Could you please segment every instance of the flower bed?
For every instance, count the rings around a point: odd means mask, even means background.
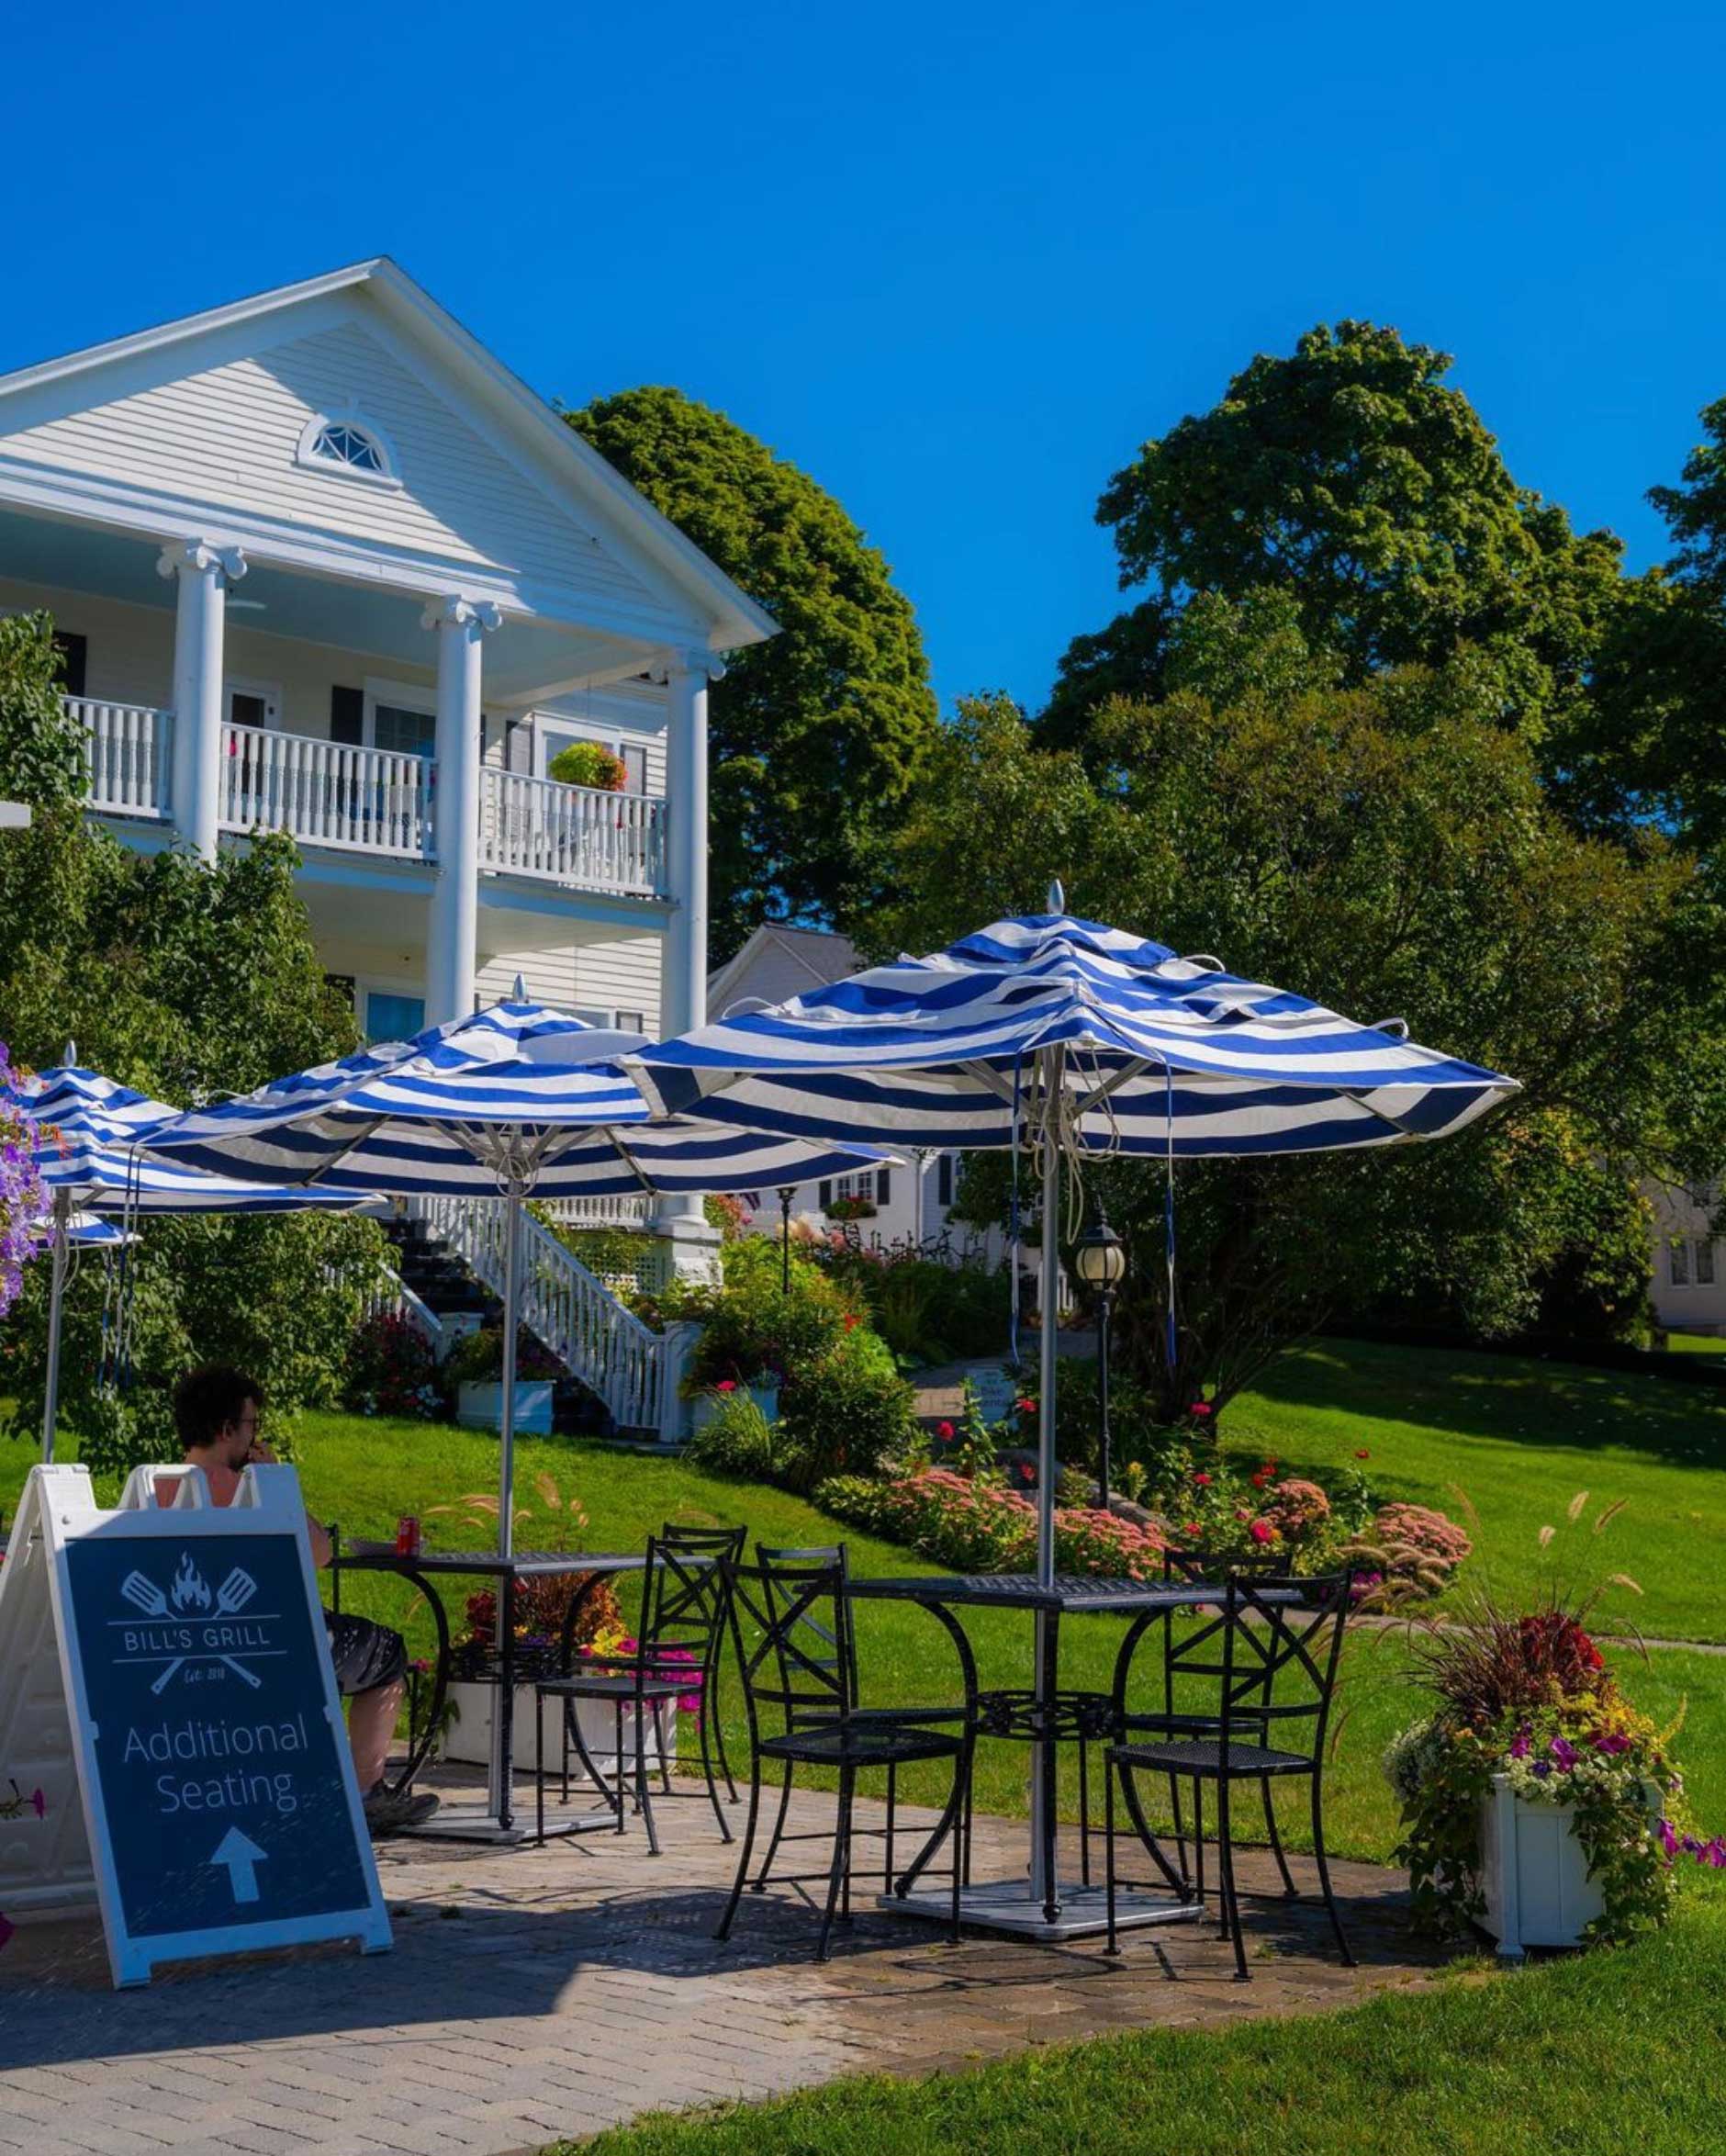
[[[1034,1502],[998,1483],[969,1477],[943,1468],[929,1468],[893,1482],[875,1482],[860,1477],[832,1477],[816,1487],[813,1501],[845,1522],[897,1542],[960,1572],[1021,1572],[1034,1568],[1037,1544],[1037,1513]],[[1055,1514],[1057,1570],[1093,1576],[1150,1579],[1160,1576],[1165,1538],[1153,1528],[1141,1528],[1096,1509],[1058,1506]]]

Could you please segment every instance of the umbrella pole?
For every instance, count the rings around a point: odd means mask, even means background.
[[[1044,1051],[1041,1092],[1045,1113],[1040,1271],[1037,1582],[1049,1588],[1054,1578],[1056,1370],[1056,1308],[1058,1297],[1058,1222],[1060,1163],[1058,1100],[1061,1080],[1059,1050]],[[1049,1908],[1058,1892],[1053,1876],[1054,1745],[1046,1738],[1032,1746],[1030,1899]],[[1058,1678],[1053,1668],[1056,1618],[1047,1610],[1038,1610],[1035,1621],[1035,1688],[1045,1725]]]
[[[69,1221],[71,1207],[70,1194],[62,1190],[54,1196],[51,1218],[51,1263],[41,1458],[45,1464],[53,1462],[60,1381],[60,1361],[63,1298],[69,1265]]]
[[[521,1195],[512,1187],[504,1199],[504,1278],[498,1552],[506,1560],[513,1555],[513,1494],[516,1352],[519,1325]],[[513,1773],[513,1583],[507,1572],[497,1580],[499,1682],[495,1698],[489,1771],[489,1806],[491,1816],[504,1828],[511,1822]]]

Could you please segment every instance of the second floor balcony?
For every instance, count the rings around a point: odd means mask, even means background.
[[[219,828],[226,834],[285,831],[302,846],[411,861],[438,860],[439,766],[433,758],[229,723],[222,727],[218,801]],[[666,802],[642,793],[605,792],[573,786],[488,765],[481,768],[477,804],[480,870],[605,893],[660,898],[667,893]],[[84,728],[88,804],[103,814],[157,822],[171,821],[174,714],[161,708],[83,697],[65,700]]]

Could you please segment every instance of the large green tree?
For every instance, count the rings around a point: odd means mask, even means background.
[[[1678,485],[1653,487],[1648,497],[1667,521],[1676,549],[1671,560],[1629,587],[1631,602],[1618,611],[1596,667],[1591,699],[1575,715],[1559,763],[1558,782],[1572,811],[1608,828],[1655,819],[1720,862],[1726,850],[1726,399],[1707,406],[1700,416],[1704,437],[1687,459]]]
[[[1183,418],[1114,476],[1097,505],[1097,521],[1115,533],[1122,589],[1148,594],[1101,633],[1078,638],[1066,655],[1044,724],[1056,746],[1082,742],[1093,713],[1111,694],[1160,696],[1167,689],[1171,630],[1195,593],[1239,601],[1266,590],[1287,595],[1311,648],[1335,653],[1346,679],[1359,682],[1387,665],[1441,664],[1465,644],[1482,651],[1492,667],[1499,721],[1539,728],[1561,720],[1584,690],[1587,670],[1618,600],[1620,543],[1607,532],[1574,534],[1563,511],[1515,483],[1493,438],[1464,395],[1446,381],[1451,357],[1371,322],[1348,320],[1307,331],[1288,356],[1256,356],[1211,410]]]
[[[1251,664],[1253,625],[1213,601],[1183,627],[1181,663],[1228,696],[1190,685],[1159,702],[1115,702],[1098,713],[1085,755],[1040,747],[1014,707],[1001,701],[967,705],[941,747],[901,840],[902,900],[877,921],[875,948],[932,949],[991,915],[1037,909],[1051,875],[1064,879],[1069,906],[1317,999],[1367,1022],[1399,1016],[1423,1041],[1516,1075],[1525,1087],[1510,1112],[1447,1143],[1333,1159],[1190,1163],[1178,1171],[1180,1353],[1172,1371],[1161,1360],[1161,1183],[1155,1169],[1116,1162],[1094,1171],[1134,1257],[1123,1310],[1125,1347],[1175,1414],[1205,1385],[1224,1400],[1290,1339],[1340,1311],[1391,1298],[1497,1333],[1536,1322],[1558,1282],[1603,1327],[1631,1328],[1642,1312],[1644,1263],[1633,1182],[1641,1168],[1696,1164],[1726,1125],[1703,1020],[1718,1016],[1709,947],[1721,930],[1691,860],[1653,830],[1615,844],[1579,837],[1547,803],[1530,743],[1499,724],[1497,672],[1476,654],[1347,686],[1307,681],[1287,623],[1261,623],[1281,654]]]
[[[779,634],[736,655],[710,698],[712,960],[722,963],[765,916],[790,914],[855,929],[883,893],[892,832],[936,732],[936,712],[914,615],[880,556],[835,500],[800,469],[722,414],[668,387],[639,387],[566,414],[572,426],[779,623]]]

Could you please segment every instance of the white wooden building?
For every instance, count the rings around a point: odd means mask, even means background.
[[[352,983],[362,1024],[373,1038],[398,1037],[506,992],[519,972],[532,994],[601,1020],[659,1034],[700,1022],[706,977],[706,703],[724,653],[772,634],[770,618],[393,263],[380,258],[0,377],[0,610],[49,609],[63,639],[65,688],[87,732],[90,805],[132,845],[151,850],[177,837],[207,856],[263,826],[291,832],[301,848],[300,886],[327,971]],[[546,774],[556,750],[577,737],[600,740],[622,755],[628,790],[613,794],[555,783]]]
[[[1643,1187],[1653,1213],[1652,1275],[1650,1291],[1657,1323],[1666,1331],[1719,1337],[1726,1334],[1726,1240],[1716,1234],[1714,1225],[1722,1197],[1721,1185],[1714,1181],[1684,1187],[1650,1183]]]

